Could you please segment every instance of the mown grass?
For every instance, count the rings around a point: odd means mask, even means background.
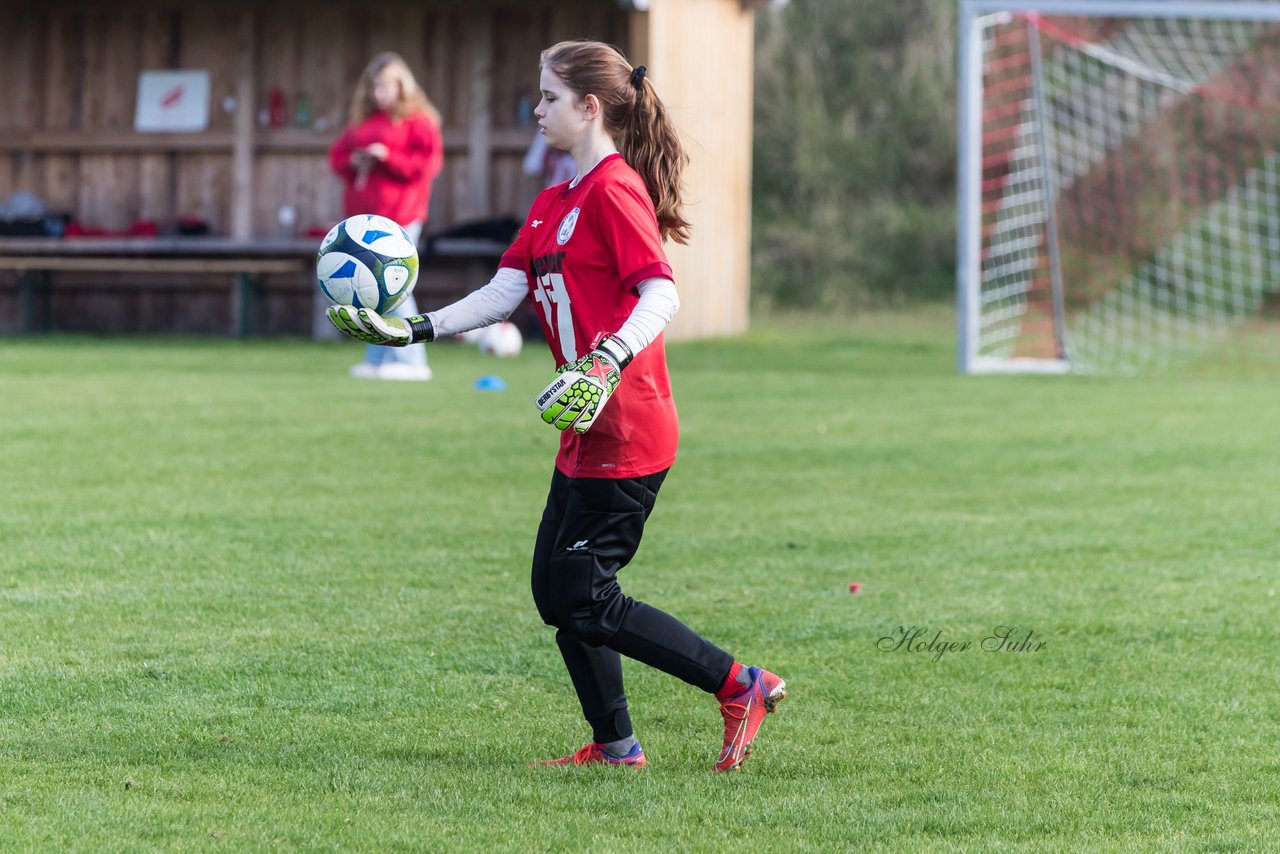
[[[672,612],[743,659],[782,672],[793,691],[741,775],[711,776],[720,731],[714,704],[694,689],[638,665],[628,667],[633,719],[652,765],[642,774],[528,769],[525,762],[569,751],[588,739],[548,628],[538,621],[527,588],[527,563],[557,441],[530,404],[550,365],[539,344],[514,361],[492,361],[461,345],[435,345],[431,384],[361,383],[344,375],[359,349],[339,343],[8,338],[0,344],[0,844],[7,850],[710,850],[749,844],[785,850],[1263,850],[1280,846],[1280,710],[1273,675],[1279,553],[1274,509],[1280,400],[1270,375],[1224,371],[1152,378],[956,376],[949,314],[925,309],[906,315],[761,319],[745,338],[671,345],[670,357],[682,418],[682,450],[624,588]],[[914,628],[969,649],[908,651],[888,640]],[[1046,644],[1037,651],[983,651],[998,625]],[[498,372],[510,391],[474,392],[474,379]]]

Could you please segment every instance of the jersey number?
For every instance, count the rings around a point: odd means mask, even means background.
[[[570,297],[565,286],[563,275],[558,272],[538,277],[535,295],[537,303],[541,306],[547,326],[555,330],[565,362],[575,361],[578,356],[570,306]]]

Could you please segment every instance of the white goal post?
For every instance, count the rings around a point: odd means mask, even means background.
[[[1224,350],[1280,353],[1280,107],[1280,2],[1071,0],[959,0],[957,246],[959,365],[961,372],[1138,372],[1207,359]]]

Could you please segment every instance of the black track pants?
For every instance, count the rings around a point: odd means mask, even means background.
[[[532,593],[543,621],[557,628],[556,640],[596,741],[611,741],[632,734],[627,714],[620,655],[625,655],[681,679],[710,693],[718,690],[732,665],[734,658],[665,612],[624,595],[615,576],[633,557],[667,471],[632,479],[569,478],[556,470],[536,541],[532,569]]]

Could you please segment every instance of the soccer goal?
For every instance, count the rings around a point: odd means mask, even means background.
[[[1139,372],[1242,352],[1271,361],[1280,350],[1280,3],[1088,0],[1010,2],[959,0],[958,243],[959,359],[961,371]]]

